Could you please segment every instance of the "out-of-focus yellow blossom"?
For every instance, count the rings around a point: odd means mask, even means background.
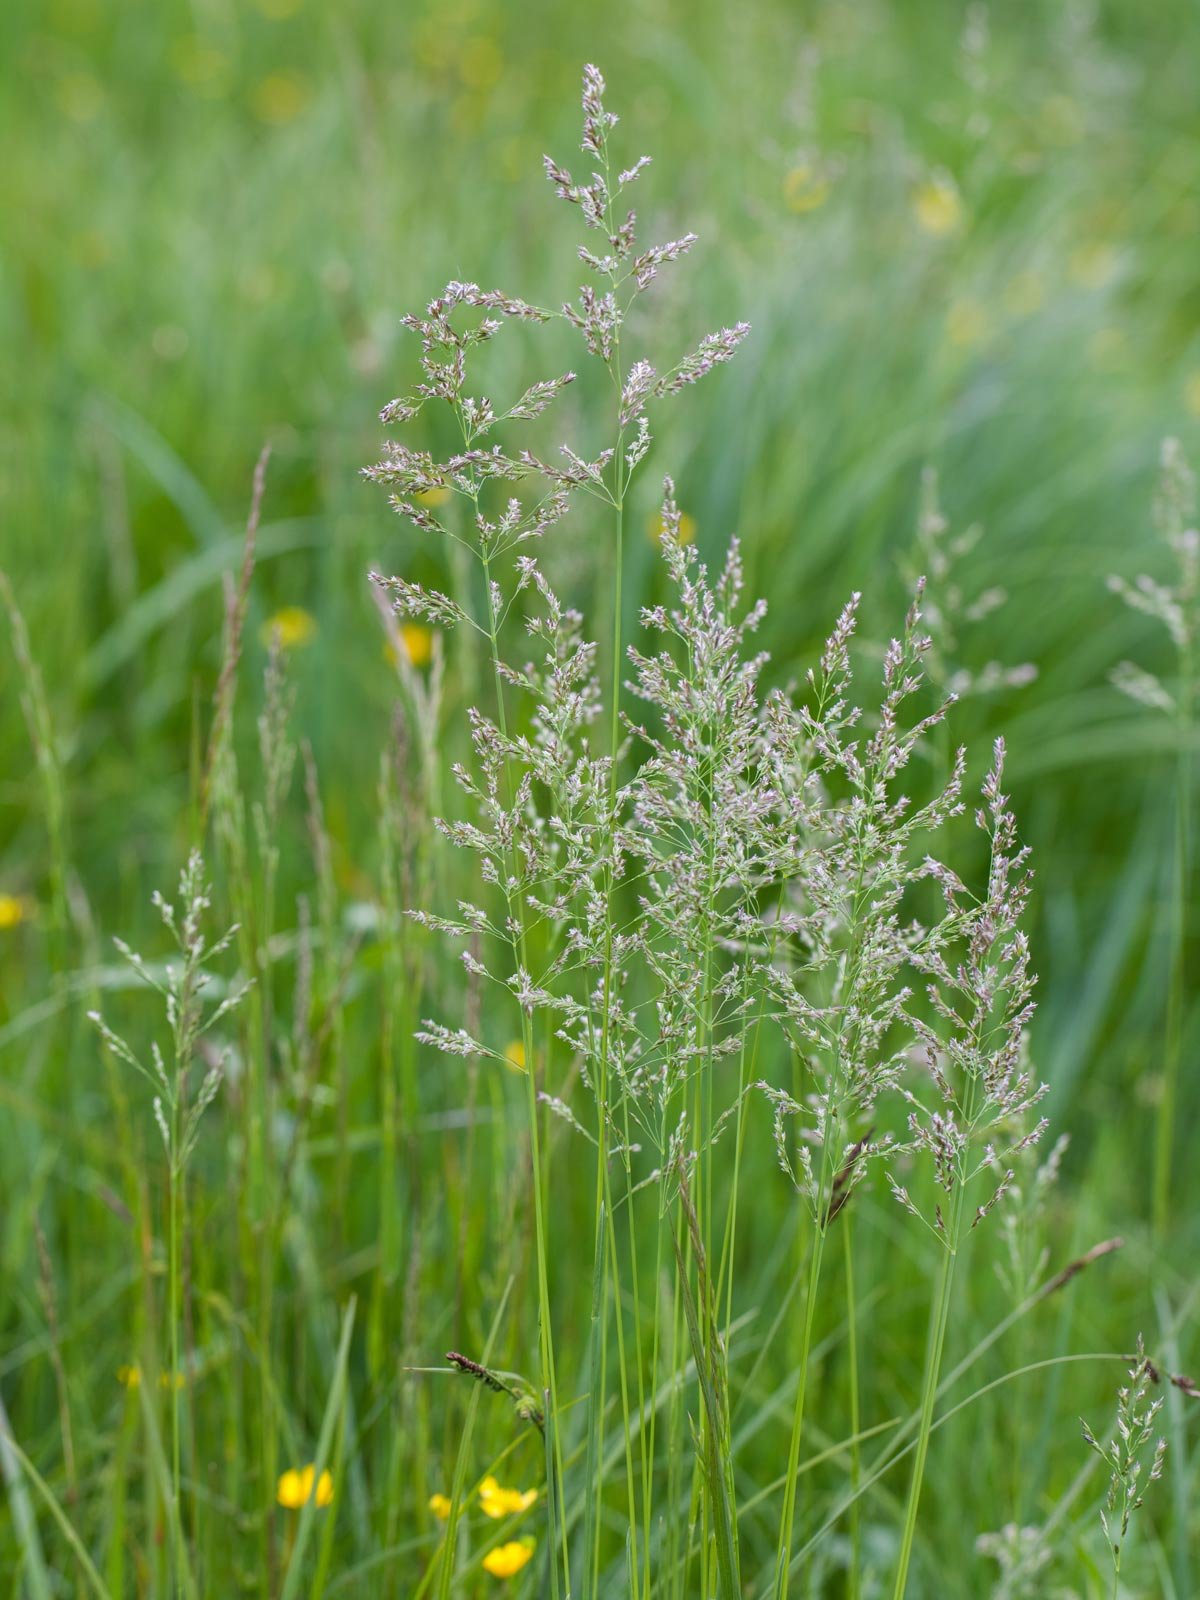
[[[0,930],[10,929],[20,924],[26,918],[26,902],[19,897],[7,894],[0,894]]]
[[[252,97],[252,107],[258,118],[265,123],[277,126],[289,123],[301,114],[309,100],[309,88],[299,77],[289,73],[272,73],[257,85]]]
[[[531,1537],[518,1541],[512,1541],[499,1546],[487,1553],[482,1560],[483,1569],[497,1578],[506,1578],[514,1576],[522,1570],[532,1558],[535,1548],[535,1542]]]
[[[1115,275],[1117,264],[1117,253],[1112,244],[1106,241],[1091,241],[1078,247],[1071,253],[1068,263],[1068,272],[1072,282],[1085,289],[1094,290],[1105,287]]]
[[[1005,308],[1015,316],[1028,316],[1039,310],[1045,300],[1045,286],[1039,274],[1031,270],[1016,274],[1005,288],[1004,299]]]
[[[539,1493],[536,1489],[520,1490],[501,1486],[493,1476],[487,1476],[480,1485],[479,1494],[481,1508],[486,1516],[496,1521],[526,1510],[536,1502]]]
[[[119,1382],[125,1387],[133,1391],[141,1387],[142,1375],[139,1365],[133,1364],[118,1367],[116,1375]],[[169,1389],[182,1390],[186,1385],[186,1377],[184,1373],[178,1372],[173,1375],[165,1370],[158,1375],[158,1385],[160,1389]]]
[[[681,545],[694,543],[697,528],[696,520],[685,511],[681,511],[679,517],[678,540]],[[647,524],[648,536],[657,547],[666,530],[661,512],[657,512],[652,515]]]
[[[427,490],[415,492],[412,498],[415,502],[425,507],[430,508],[438,506],[449,500],[452,492],[448,487],[438,486]]]
[[[426,665],[431,660],[433,636],[430,628],[416,623],[405,623],[399,630],[412,665],[419,667]]]
[[[428,1501],[428,1508],[438,1520],[445,1521],[449,1518],[451,1507],[451,1500],[445,1495],[439,1492],[432,1495]]]
[[[1192,415],[1200,417],[1200,369],[1189,374],[1184,380],[1183,391],[1184,404]]]
[[[279,647],[285,651],[304,647],[311,643],[317,632],[316,619],[301,606],[284,606],[276,612],[265,622],[261,631],[262,642],[269,647],[274,639],[278,639]]]
[[[818,209],[828,199],[830,187],[828,181],[816,168],[806,163],[799,163],[784,176],[783,187],[784,200],[789,210],[797,214],[804,214]]]
[[[508,1043],[504,1050],[504,1057],[511,1070],[524,1074],[527,1070],[526,1052],[523,1042],[519,1039],[515,1039]],[[484,1482],[495,1481],[488,1479]]]
[[[277,1503],[287,1509],[299,1509],[314,1499],[314,1486],[315,1468],[313,1463],[301,1469],[289,1469],[279,1477],[277,1489]],[[327,1507],[334,1498],[333,1479],[327,1470],[322,1472],[316,1482],[315,1503],[318,1507]]]
[[[912,200],[914,215],[922,230],[935,237],[946,237],[957,231],[962,225],[964,210],[958,188],[948,173],[938,171],[916,187]]]
[[[951,343],[963,349],[979,342],[988,332],[989,322],[987,310],[978,300],[963,299],[952,303],[946,318],[946,333]]]
[[[419,668],[428,664],[432,657],[433,639],[432,630],[420,624],[408,623],[401,625],[399,632],[408,658],[412,665]],[[400,653],[392,642],[388,641],[385,645],[385,656],[393,666],[398,664]]]

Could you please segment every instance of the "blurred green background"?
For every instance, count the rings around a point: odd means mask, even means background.
[[[575,288],[574,233],[539,172],[542,149],[574,150],[579,62],[598,59],[632,144],[656,157],[641,197],[651,232],[699,231],[702,244],[657,290],[660,337],[675,344],[740,315],[756,330],[733,368],[665,414],[644,491],[669,467],[708,552],[736,529],[772,606],[766,637],[782,673],[819,635],[851,587],[863,588],[876,632],[892,625],[912,556],[921,467],[936,466],[952,529],[985,528],[959,575],[967,596],[1001,583],[1010,600],[961,638],[963,665],[1035,663],[1036,684],[976,701],[958,713],[959,738],[1008,733],[1017,801],[1041,874],[1037,951],[1044,979],[1038,1050],[1075,1127],[1152,1088],[1164,966],[1155,933],[1170,844],[1170,731],[1107,686],[1107,671],[1126,655],[1155,667],[1159,638],[1104,591],[1108,571],[1167,573],[1148,516],[1159,437],[1200,435],[1200,204],[1194,64],[1200,29],[1193,4],[807,4],[609,3],[601,16],[557,3],[319,4],[309,0],[114,6],[99,0],[14,0],[1,11],[0,319],[9,381],[0,400],[0,541],[68,753],[72,853],[102,928],[126,923],[180,851],[195,696],[208,697],[220,646],[220,574],[233,564],[257,451],[273,444],[256,615],[297,603],[317,618],[315,639],[297,658],[301,720],[326,776],[335,831],[345,842],[372,796],[374,763],[393,685],[374,627],[365,570],[428,570],[434,560],[355,475],[378,451],[377,407],[408,384],[414,359],[397,319],[458,274],[556,304]],[[0,889],[37,901],[44,891],[40,812],[8,654],[0,656]],[[0,944],[0,1005],[20,1006],[25,987],[20,930]],[[1139,1161],[1128,1160],[1114,1181],[1138,1187]],[[648,582],[650,540],[635,565]]]
[[[852,588],[865,591],[866,633],[880,642],[897,623],[914,572],[922,471],[934,467],[951,530],[984,530],[954,574],[967,599],[1001,586],[1008,601],[960,633],[954,666],[1036,666],[1034,682],[965,699],[953,730],[981,759],[996,732],[1008,737],[1013,798],[1039,872],[1033,940],[1042,980],[1033,1054],[1052,1087],[1050,1116],[1074,1134],[1066,1177],[1086,1202],[1085,1243],[1147,1216],[1167,974],[1176,744],[1172,726],[1121,697],[1107,677],[1123,658],[1171,674],[1160,634],[1105,590],[1107,574],[1171,571],[1150,517],[1160,439],[1173,434],[1200,457],[1200,14],[1191,0],[963,6],[942,1],[610,0],[601,10],[542,0],[383,4],[305,0],[9,0],[0,10],[0,340],[0,559],[26,617],[65,763],[75,917],[97,941],[145,926],[149,888],[173,883],[186,842],[195,727],[206,719],[220,656],[223,574],[236,568],[255,458],[272,444],[246,681],[261,671],[263,623],[282,606],[304,607],[316,629],[289,657],[298,690],[295,725],[316,751],[343,893],[369,899],[376,771],[396,691],[365,576],[370,567],[448,582],[432,551],[356,475],[379,451],[378,407],[411,385],[415,355],[398,318],[459,276],[556,306],[579,284],[575,228],[539,170],[543,149],[577,161],[579,65],[598,61],[630,151],[654,155],[640,195],[647,238],[697,230],[701,244],[654,288],[656,348],[674,350],[741,316],[755,329],[735,364],[663,412],[631,543],[630,621],[656,581],[651,530],[657,478],[670,469],[706,555],[740,533],[751,587],[771,601],[764,637],[780,680],[806,660]],[[0,891],[11,905],[0,933],[0,1038],[6,1184],[36,1204],[57,1155],[12,1156],[52,1114],[36,1107],[36,1009],[53,984],[45,819],[11,652],[0,650]],[[1130,1299],[1141,1315],[1153,1273],[1184,1289],[1199,1194],[1185,1142],[1197,1109],[1189,1004],[1177,1169],[1178,1240],[1168,1260],[1129,1260]],[[575,600],[605,594],[606,545],[575,523],[548,558]],[[29,1238],[13,1222],[4,1250],[10,1272],[30,1272]],[[21,1337],[33,1291],[6,1310],[5,1341]],[[99,1083],[93,1042],[77,1055],[80,1082]]]

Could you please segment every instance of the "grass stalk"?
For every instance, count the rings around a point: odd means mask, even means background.
[[[952,1297],[964,1206],[965,1185],[960,1182],[955,1193],[950,1235],[944,1247],[936,1294],[931,1315],[915,1454],[893,1590],[893,1600],[903,1600],[906,1591],[933,1418]]]
[[[1172,1171],[1187,994],[1186,977],[1186,954],[1191,886],[1191,831],[1194,668],[1192,640],[1189,633],[1181,650],[1176,715],[1177,756],[1175,765],[1173,862],[1168,989],[1161,1089],[1157,1113],[1154,1171],[1153,1219],[1156,1236],[1160,1243],[1167,1237],[1172,1215]]]

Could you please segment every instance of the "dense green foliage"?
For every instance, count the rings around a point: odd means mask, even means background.
[[[448,904],[456,859],[428,830],[428,810],[457,805],[442,762],[462,755],[464,707],[488,693],[483,665],[451,637],[432,748],[384,646],[368,568],[452,589],[462,576],[357,476],[379,454],[378,408],[411,385],[415,352],[398,319],[459,275],[555,306],[577,290],[576,238],[539,171],[542,151],[575,151],[579,63],[599,59],[634,149],[654,152],[639,200],[655,237],[701,233],[687,266],[655,287],[655,339],[672,348],[743,315],[755,330],[735,361],[656,421],[654,451],[626,516],[625,634],[667,589],[654,539],[660,474],[670,470],[706,560],[739,533],[772,684],[809,665],[852,588],[864,591],[862,641],[878,658],[921,570],[922,469],[935,467],[951,533],[984,529],[954,571],[967,600],[1002,585],[1008,602],[958,631],[953,667],[1037,666],[1035,681],[963,698],[951,720],[977,783],[997,732],[1008,745],[1007,786],[1037,873],[1030,932],[1041,983],[1031,1046],[1054,1136],[1072,1135],[1043,1223],[1049,1275],[1105,1238],[1127,1242],[1023,1317],[981,1357],[947,1403],[1030,1363],[1145,1347],[1164,1374],[1196,1365],[1195,1013],[1186,984],[1168,1211],[1155,1227],[1156,1120],[1166,1051],[1177,857],[1178,731],[1109,683],[1120,661],[1176,672],[1160,633],[1106,590],[1106,575],[1172,571],[1150,514],[1163,435],[1200,456],[1200,273],[1194,8],[1180,3],[963,8],[945,3],[610,3],[602,20],[555,0],[410,5],[16,2],[1,8],[0,333],[11,379],[0,399],[0,554],[43,681],[53,749],[30,742],[30,667],[6,620],[0,640],[0,1395],[13,1433],[114,1595],[155,1593],[174,1534],[164,1513],[170,1400],[117,1377],[170,1364],[162,1318],[170,1251],[162,1145],[146,1087],[104,1052],[84,1013],[96,1006],[141,1053],[162,1026],[156,1001],[112,953],[117,934],[156,965],[169,951],[150,891],[172,894],[200,824],[205,754],[222,654],[222,576],[238,571],[254,461],[272,444],[234,721],[249,866],[209,837],[214,936],[237,917],[250,931],[216,969],[257,975],[233,1073],[205,1118],[188,1172],[183,1436],[199,1465],[186,1507],[205,1594],[277,1593],[298,1534],[297,1593],[413,1595],[439,1539],[429,1495],[448,1492],[469,1413],[468,1485],[511,1445],[501,1482],[543,1484],[545,1456],[506,1400],[443,1368],[447,1348],[536,1379],[538,1352],[523,1076],[413,1044],[420,1016],[461,1020],[462,975],[436,938],[397,927],[394,904]],[[1109,1568],[1096,1510],[1106,1485],[1076,1419],[1109,1417],[1122,1363],[1098,1358],[1014,1378],[933,1433],[910,1594],[989,1594],[998,1569],[974,1545],[1009,1522],[1050,1529],[1034,1593],[1108,1594]],[[739,1504],[783,1473],[792,1405],[791,1334],[768,1337],[802,1262],[804,1222],[759,1110],[746,1133],[735,1300],[733,1451]],[[853,1197],[863,1427],[908,1417],[919,1401],[934,1252],[878,1183]],[[562,1405],[586,1386],[594,1175],[563,1123],[547,1117],[549,1252]],[[1191,1397],[1167,1384],[1168,1463],[1124,1554],[1124,1592],[1190,1598],[1200,1580]],[[0,1569],[32,1595],[72,1592],[80,1568],[47,1502],[9,1462]],[[286,652],[292,739],[312,747],[273,806],[258,749],[268,617],[301,606],[315,625]],[[606,637],[612,523],[584,502],[545,541],[554,581]],[[805,1457],[850,1434],[843,1264],[832,1247],[814,1371],[821,1396]],[[981,1231],[961,1280],[947,1371],[1012,1310],[999,1235]],[[887,1591],[906,1486],[896,1471],[857,1503],[866,1595]],[[330,1411],[337,1514],[276,1509],[276,1474],[314,1460],[330,1393],[351,1399]],[[849,1452],[799,1479],[797,1544],[815,1534],[846,1488]],[[499,384],[578,362],[566,330],[550,329],[530,375],[524,332],[506,335]],[[845,1594],[849,1524],[843,1519],[794,1592]],[[623,1594],[624,1463],[612,1455],[605,1593]],[[744,1575],[771,1567],[775,1511],[750,1505],[741,1528]],[[584,417],[600,386],[586,373],[559,406]],[[481,1036],[503,1053],[515,1024],[484,1012]],[[455,1593],[485,1593],[473,1540]],[[255,1070],[271,1079],[266,1126],[253,1124]],[[28,1517],[53,1575],[39,1591]],[[339,1362],[339,1318],[352,1295],[358,1310]],[[238,814],[229,768],[216,812]],[[982,860],[964,827],[960,871]],[[540,1594],[537,1562],[512,1582]]]

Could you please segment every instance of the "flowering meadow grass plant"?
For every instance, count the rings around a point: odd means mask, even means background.
[[[64,1317],[57,1277],[82,1278],[71,1226],[47,1241],[36,1196],[38,1339],[0,1357],[0,1453],[16,1587],[29,1595],[474,1597],[502,1592],[548,1600],[714,1600],[1136,1593],[1153,1561],[1183,1597],[1191,1565],[1186,1504],[1173,1551],[1127,1534],[1166,1458],[1187,1474],[1186,1419],[1198,1386],[1178,1371],[1189,1287],[1179,1271],[1161,1287],[1153,1358],[1102,1338],[1087,1294],[1125,1245],[1070,1209],[1058,1182],[1069,1151],[1035,1029],[1036,964],[1028,929],[1035,868],[1010,791],[1010,741],[963,747],[955,733],[964,698],[1026,690],[1038,672],[1027,662],[967,666],[963,637],[1008,597],[963,577],[978,531],[954,538],[926,473],[905,605],[878,639],[859,590],[820,596],[825,641],[793,672],[760,643],[787,591],[754,598],[754,530],[701,530],[685,511],[655,435],[662,407],[732,380],[757,335],[740,319],[677,343],[697,234],[644,227],[668,188],[654,163],[627,150],[600,71],[583,69],[581,160],[543,159],[551,194],[582,229],[565,288],[529,299],[455,277],[404,322],[408,369],[368,479],[403,520],[402,571],[374,563],[353,626],[380,627],[374,665],[397,684],[393,720],[376,768],[374,837],[348,841],[312,745],[297,734],[304,662],[329,628],[295,603],[251,625],[269,457],[259,458],[239,573],[226,581],[223,651],[209,706],[197,696],[178,900],[154,895],[155,937],[108,963],[69,858],[60,745],[14,593],[3,582],[49,829],[55,941],[72,950],[48,1016],[67,1030],[81,1000],[99,1088],[67,1106],[89,1153],[69,1209],[101,1208],[122,1241],[124,1266]],[[1169,445],[1159,517],[1180,578],[1112,587],[1165,625],[1179,656],[1179,687],[1125,663],[1119,687],[1175,718],[1180,736],[1171,1013],[1157,1129],[1156,1221],[1167,1227],[1183,1040],[1195,549],[1190,478]],[[930,241],[950,241],[966,224],[959,187],[939,168],[912,188],[913,215]],[[1111,1436],[1084,1427],[1086,1466],[1071,1442],[1076,1387],[1103,1394],[1118,1362],[1130,1371]],[[823,206],[829,180],[802,164],[787,189],[797,215]],[[41,1393],[10,1416],[2,1378],[37,1358]],[[120,1328],[119,1361],[88,1345],[92,1326]],[[640,484],[654,474],[649,576]],[[3,895],[0,923],[20,929],[26,901]],[[164,1043],[154,1039],[146,990],[166,1009]],[[258,644],[264,669],[255,707],[247,658]]]

